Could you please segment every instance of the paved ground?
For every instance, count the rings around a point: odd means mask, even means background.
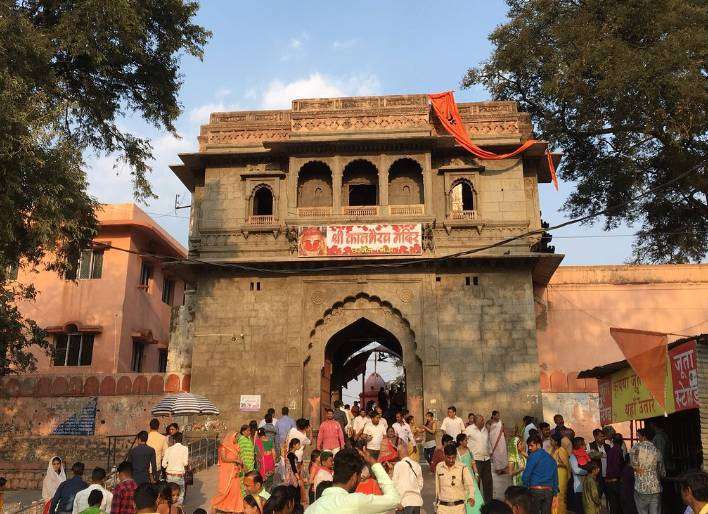
[[[191,514],[197,508],[204,508],[209,512],[209,501],[214,495],[216,491],[218,475],[217,465],[195,474],[195,484],[189,488],[185,505],[185,514]],[[25,490],[21,491],[7,491],[5,497],[5,505],[7,512],[15,511],[16,506],[18,502],[27,505],[33,501],[39,499],[41,495],[41,491],[37,490]],[[432,505],[434,494],[434,478],[427,465],[422,463],[424,477],[424,488],[423,493],[424,503],[424,511],[433,512]]]
[[[209,512],[209,501],[216,491],[217,479],[217,466],[214,466],[204,471],[200,472],[195,475],[195,484],[188,491],[188,495],[185,504],[185,514],[190,514],[197,508],[204,508]],[[424,476],[424,487],[423,491],[424,505],[423,514],[426,512],[433,512],[432,505],[434,497],[434,478],[427,464],[422,464]]]

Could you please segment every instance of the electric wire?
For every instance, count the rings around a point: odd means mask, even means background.
[[[96,245],[142,256],[179,263],[188,263],[230,270],[234,270],[264,274],[277,274],[286,275],[317,272],[370,269],[386,269],[401,268],[409,266],[418,266],[429,263],[436,263],[467,256],[503,246],[520,239],[549,232],[580,223],[621,209],[644,197],[668,187],[698,170],[698,166],[687,170],[674,178],[644,191],[626,201],[604,209],[545,228],[534,229],[485,245],[440,256],[412,259],[396,262],[382,262],[343,264],[332,266],[311,267],[303,269],[269,268],[236,263],[227,263],[208,261],[191,257],[184,258],[145,252],[116,247],[107,243],[98,243]]]

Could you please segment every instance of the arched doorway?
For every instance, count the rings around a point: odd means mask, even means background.
[[[403,403],[419,422],[423,417],[423,368],[415,333],[405,316],[390,303],[376,296],[362,292],[335,303],[316,321],[309,335],[308,351],[304,358],[302,399],[304,415],[316,426],[319,422],[323,409],[332,403],[332,393],[346,376],[353,373],[353,368],[357,363],[349,360],[352,356],[356,357],[356,349],[364,347],[374,341],[383,351],[397,353],[402,361],[405,378],[405,397]]]
[[[330,338],[325,347],[325,362],[322,373],[320,406],[323,409],[331,405],[335,398],[342,399],[346,403],[352,403],[356,398],[363,407],[369,400],[377,402],[379,387],[386,387],[386,406],[390,405],[402,408],[406,407],[405,388],[405,373],[402,361],[403,350],[399,341],[392,333],[366,318],[362,317],[339,331]],[[376,367],[376,359],[380,360],[384,357],[398,362],[403,371],[403,381],[398,378],[399,373],[391,374],[391,370],[378,374]],[[379,383],[372,379],[373,375],[366,365],[374,357],[374,372],[379,378]],[[350,397],[342,397],[342,391],[348,386],[357,393]]]

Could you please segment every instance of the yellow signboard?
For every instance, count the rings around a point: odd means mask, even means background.
[[[611,379],[612,395],[612,422],[617,422],[661,416],[666,412],[670,413],[675,411],[675,407],[673,395],[672,378],[669,367],[667,365],[664,396],[666,403],[666,409],[662,408],[644,385],[641,379],[630,366],[613,374]]]

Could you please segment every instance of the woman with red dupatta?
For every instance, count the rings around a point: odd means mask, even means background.
[[[240,454],[240,448],[236,442],[237,432],[229,432],[223,439],[219,449],[219,455],[218,466],[219,472],[217,493],[211,501],[214,512],[240,513],[244,512],[244,505],[241,484],[243,473],[243,464]]]
[[[386,437],[382,441],[378,460],[390,474],[392,471],[394,464],[399,460],[398,449],[398,439],[395,430],[392,426],[389,426],[386,433]]]

